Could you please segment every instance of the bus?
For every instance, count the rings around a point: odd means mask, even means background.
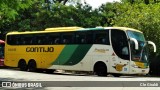
[[[138,30],[126,27],[99,27],[93,28],[71,27],[58,27],[56,28],[48,28],[43,31],[35,31],[17,32],[13,32],[7,33],[6,37],[5,52],[5,65],[12,67],[17,67],[21,69],[19,70],[26,71],[36,71],[37,69],[41,69],[52,72],[56,70],[77,71],[90,72],[99,76],[106,76],[111,73],[114,76],[119,76],[125,74],[147,74],[149,71],[148,48],[148,44],[152,45],[155,53],[156,51],[156,45],[151,41],[146,41],[142,32]]]
[[[4,63],[4,50],[5,42],[2,40],[0,40],[0,66],[5,66]]]

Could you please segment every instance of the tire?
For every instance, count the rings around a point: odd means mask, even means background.
[[[107,70],[107,66],[103,63],[97,63],[95,66],[95,73],[99,76],[107,76],[108,75]]]
[[[37,70],[37,66],[35,61],[34,60],[30,60],[32,61],[29,61],[28,66],[28,71],[31,72],[35,72]]]
[[[111,74],[115,77],[120,77],[121,75],[122,74],[118,74],[114,73],[115,74]]]
[[[21,71],[27,71],[27,65],[25,61],[26,60],[20,60],[18,64],[18,68],[19,67]]]
[[[52,69],[46,69],[46,73],[49,74],[51,74],[56,70]]]

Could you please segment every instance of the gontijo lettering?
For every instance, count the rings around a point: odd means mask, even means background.
[[[27,47],[26,50],[26,52],[54,52],[54,47]]]

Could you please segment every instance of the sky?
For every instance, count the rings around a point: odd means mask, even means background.
[[[121,1],[119,0],[81,0],[82,3],[85,1],[94,8],[98,8],[100,6],[104,3],[108,2]]]

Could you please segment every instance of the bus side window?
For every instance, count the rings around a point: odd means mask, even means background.
[[[18,36],[16,36],[15,41],[15,45],[20,45],[20,37]]]
[[[11,45],[15,45],[16,43],[16,35],[8,35],[7,39],[8,39],[7,43]]]
[[[64,40],[62,42],[65,44],[70,42],[66,39],[62,39]]]
[[[25,46],[26,45],[32,45],[32,41],[33,43],[31,35],[24,35]]]
[[[63,33],[62,36],[62,44],[73,44],[74,39],[73,41],[73,39],[74,33]]]
[[[60,39],[58,38],[57,37],[54,41],[55,44],[59,44],[60,43]]]
[[[25,45],[26,43],[24,39],[22,42],[22,45]]]
[[[94,42],[96,44],[104,44],[109,45],[110,44],[109,41],[109,31],[107,30],[101,30],[99,31],[95,31],[94,34],[94,39],[95,37]]]
[[[24,43],[23,44],[23,40],[24,42],[23,37],[19,37],[18,41],[19,43],[19,45],[23,45]]]
[[[47,42],[45,35],[41,35],[40,37],[39,35],[39,39],[40,45],[44,45],[48,43]]]
[[[51,45],[55,44],[59,44],[60,42],[60,38],[58,37],[60,37],[59,33],[52,33],[47,35],[49,36],[48,41],[50,43],[47,43]]]
[[[85,44],[86,42],[86,38],[85,40],[86,34],[85,33],[87,32],[77,32],[75,36],[75,44]]]
[[[44,39],[44,44],[46,45],[50,45],[51,43],[50,36],[49,35],[45,35],[46,37]]]
[[[57,44],[59,43],[59,39],[58,36],[53,34],[54,35],[46,35],[46,42],[45,40],[46,44],[50,45]]]
[[[86,36],[86,43],[89,44],[93,44],[93,32],[91,31],[87,31]]]
[[[31,45],[37,45],[37,39],[36,35],[33,35],[31,38]]]
[[[81,40],[81,43],[85,43],[85,39],[83,37]]]
[[[39,40],[41,39],[37,40],[37,44],[40,45],[41,44],[41,40]]]
[[[9,45],[13,45],[13,42],[11,38],[13,36],[9,35],[7,37],[7,42]]]

